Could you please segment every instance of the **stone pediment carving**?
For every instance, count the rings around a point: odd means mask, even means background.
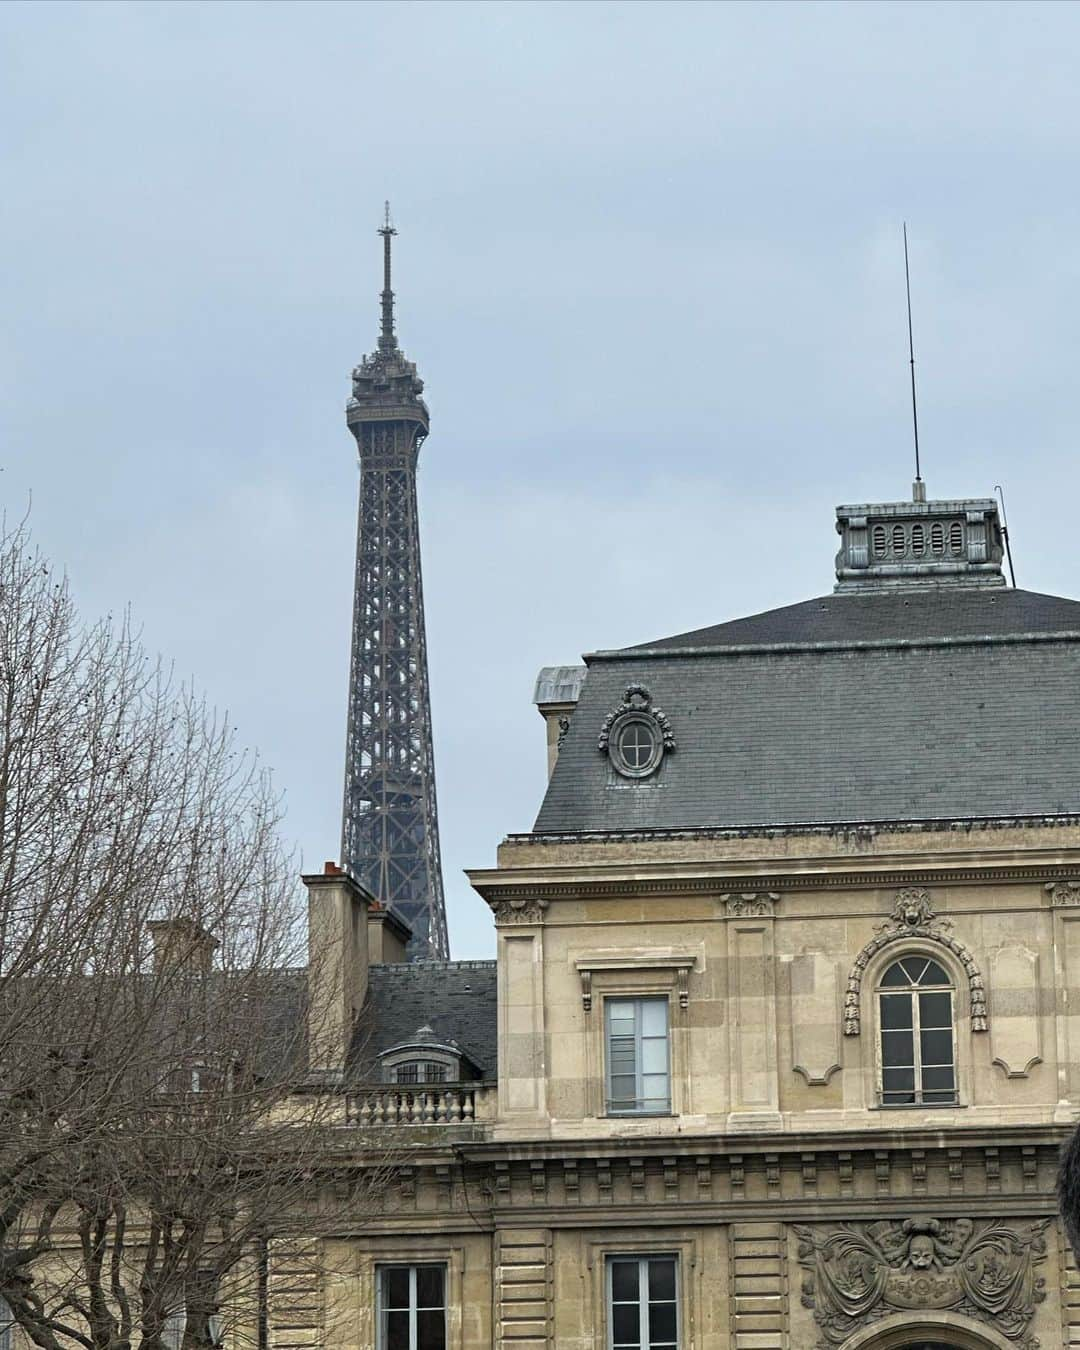
[[[970,1219],[921,1217],[825,1227],[793,1226],[799,1240],[798,1259],[805,1272],[801,1300],[810,1309],[821,1332],[820,1350],[834,1350],[859,1328],[899,1311],[948,1310],[991,1325],[1023,1350],[1036,1350],[1038,1343],[1028,1330],[1036,1305],[1045,1298],[1045,1279],[1035,1269],[1045,1259],[1047,1219],[1012,1225],[997,1220],[977,1221]]]
[[[844,1001],[844,1036],[858,1036],[861,1031],[861,987],[863,975],[872,958],[887,945],[913,938],[945,947],[955,955],[962,965],[968,980],[971,1028],[972,1032],[985,1032],[988,1026],[985,982],[971,952],[949,933],[951,922],[935,913],[929,892],[923,888],[907,887],[897,893],[892,914],[876,927],[877,934],[860,952],[849,974]]]

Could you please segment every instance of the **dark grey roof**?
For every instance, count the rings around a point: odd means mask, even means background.
[[[829,596],[590,659],[589,671],[535,826],[537,832],[569,833],[966,818],[1072,813],[1080,809],[1080,602],[1010,589],[906,591]],[[596,742],[604,721],[633,682],[645,685],[669,719],[677,744],[653,777],[637,783],[617,776]]]
[[[418,1029],[426,1025],[442,1040],[455,1042],[485,1080],[495,1080],[497,1063],[496,961],[422,961],[407,963],[375,964],[370,967],[368,999],[355,1031],[349,1073],[359,1079],[378,1079],[377,1057],[382,1052],[413,1040]]]
[[[888,593],[833,594],[629,648],[629,652],[652,649],[707,649],[737,645],[835,643],[1070,631],[1080,632],[1080,601],[1009,588],[940,590],[900,590]]]

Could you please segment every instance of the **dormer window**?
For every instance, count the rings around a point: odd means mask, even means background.
[[[637,780],[648,778],[658,770],[666,752],[675,750],[675,737],[668,718],[660,709],[653,707],[651,692],[642,685],[632,684],[626,688],[623,700],[605,719],[598,740],[598,749],[607,755],[613,768],[620,777]]]
[[[426,1085],[461,1082],[474,1076],[475,1068],[469,1060],[467,1068],[463,1066],[463,1052],[454,1042],[441,1040],[430,1026],[425,1025],[417,1029],[409,1040],[390,1047],[378,1056],[381,1068],[381,1077],[384,1082],[405,1087],[422,1087]]]

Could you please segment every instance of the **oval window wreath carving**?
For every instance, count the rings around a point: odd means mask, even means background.
[[[852,967],[847,981],[844,1010],[844,1036],[859,1036],[861,1029],[861,985],[863,976],[871,959],[884,948],[898,941],[914,938],[935,943],[945,947],[955,955],[962,965],[968,980],[972,1032],[985,1032],[988,1026],[985,983],[970,950],[947,932],[952,926],[949,920],[935,916],[928,890],[907,887],[897,894],[892,915],[878,927],[878,935],[863,948]]]

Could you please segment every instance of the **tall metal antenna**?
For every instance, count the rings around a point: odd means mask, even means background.
[[[384,223],[377,232],[383,237],[384,249],[384,285],[381,297],[381,328],[379,345],[382,350],[394,349],[397,344],[394,332],[393,293],[391,286],[391,239],[397,232],[392,223],[389,201],[385,201]]]
[[[995,491],[998,495],[1001,502],[1002,528],[1002,535],[1006,552],[1012,586],[1016,589],[1016,582],[1008,530],[1004,493],[1001,485],[995,485]]]
[[[915,500],[925,500],[925,488],[922,484],[918,430],[914,351],[913,346],[913,333],[907,232],[905,220],[903,227],[906,291],[907,301],[907,321],[908,325],[910,369],[916,474],[913,495]]]

